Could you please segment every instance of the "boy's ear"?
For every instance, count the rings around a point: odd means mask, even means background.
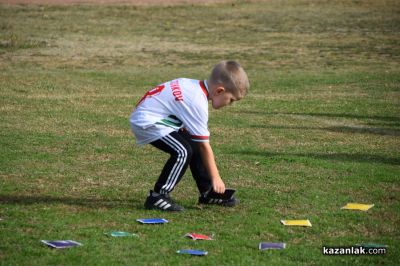
[[[215,91],[216,91],[217,94],[221,94],[221,93],[225,92],[225,88],[222,86],[218,86]]]

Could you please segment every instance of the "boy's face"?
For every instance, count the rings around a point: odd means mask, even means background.
[[[218,109],[226,106],[231,104],[235,101],[241,100],[239,99],[241,98],[237,97],[231,93],[226,91],[225,88],[221,87],[217,87],[212,96],[211,95],[212,106],[214,109]]]

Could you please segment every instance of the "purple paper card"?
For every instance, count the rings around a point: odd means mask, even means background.
[[[199,256],[204,256],[208,254],[208,252],[207,251],[197,250],[192,250],[189,249],[185,250],[178,250],[177,253],[180,254],[185,254]]]
[[[150,218],[146,219],[137,219],[137,221],[143,224],[159,224],[168,223],[168,220],[161,218]]]
[[[41,240],[41,242],[51,247],[59,249],[68,248],[76,246],[81,246],[82,244],[78,242],[71,240],[56,240],[52,241],[46,240]]]
[[[260,250],[275,249],[282,249],[286,248],[286,243],[267,242],[262,242],[259,244],[259,248]]]

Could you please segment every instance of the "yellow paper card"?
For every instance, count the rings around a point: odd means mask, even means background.
[[[340,209],[357,210],[366,211],[373,207],[375,205],[373,204],[363,204],[353,203],[349,203],[347,204]]]
[[[301,226],[310,227],[312,226],[310,221],[308,220],[281,220],[281,222],[283,225],[290,226]]]

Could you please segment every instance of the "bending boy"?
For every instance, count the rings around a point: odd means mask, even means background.
[[[189,165],[200,194],[199,203],[208,204],[217,204],[225,206],[235,206],[239,201],[233,197],[227,200],[214,200],[208,195],[211,190],[217,193],[225,193],[225,185],[220,176],[209,141],[208,118],[208,100],[214,109],[219,109],[243,98],[249,89],[249,83],[247,75],[240,65],[234,61],[222,61],[213,68],[209,79],[203,81],[183,78],[176,79],[162,84],[147,92],[139,101],[130,117],[131,128],[139,145],[149,144],[170,155],[154,187],[150,192],[145,202],[145,209],[157,209],[169,211],[180,211],[184,209],[174,202],[169,195],[180,180]]]

